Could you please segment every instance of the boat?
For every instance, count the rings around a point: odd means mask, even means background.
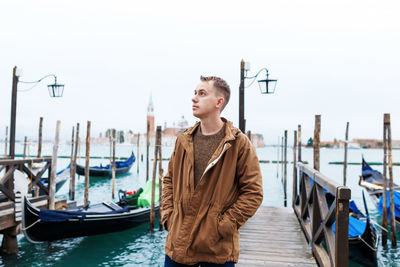
[[[65,168],[56,173],[56,179],[55,177],[56,185],[56,192],[63,186],[70,177],[70,164]],[[48,186],[48,178],[42,178],[41,181],[43,185]],[[40,195],[44,195],[45,193],[44,191],[40,189]]]
[[[112,165],[108,164],[104,166],[101,164],[98,166],[90,166],[89,169],[89,176],[102,177],[111,177],[112,175]],[[123,161],[116,161],[115,164],[115,171],[116,175],[121,175],[126,173],[129,171],[136,159],[134,153],[132,152],[131,156],[127,159]],[[76,173],[80,175],[85,175],[85,166],[77,164],[76,167]]]
[[[358,208],[353,200],[349,202],[349,258],[352,260],[365,266],[373,267],[377,266],[377,258],[378,234],[377,230],[370,221],[368,211],[365,200],[364,193],[363,195],[364,201],[364,205],[366,210],[367,216],[364,215]]]
[[[366,189],[372,201],[378,209],[379,212],[382,216],[383,212],[383,175],[378,171],[370,167],[370,165],[362,158],[362,175],[360,176],[359,185]],[[400,194],[399,189],[400,189],[399,185],[394,183],[394,195],[395,211],[395,215],[396,227],[397,231],[400,231]],[[389,194],[389,190],[387,190],[387,201],[388,219],[391,217],[389,212],[390,208]]]
[[[26,196],[24,198],[22,211],[22,229],[27,240],[33,243],[85,236],[95,235],[125,230],[150,221],[150,206],[144,207],[140,205],[129,205],[121,199],[117,202],[104,202],[91,205],[87,207],[78,207],[74,209],[60,210],[46,210],[35,208]],[[155,212],[159,215],[159,203],[155,204]],[[144,192],[139,195],[148,196]],[[149,187],[146,185],[145,192]]]

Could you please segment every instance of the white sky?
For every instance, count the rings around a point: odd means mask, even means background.
[[[273,143],[288,129],[292,140],[292,131],[302,123],[304,139],[313,135],[314,114],[322,114],[322,140],[344,137],[346,121],[350,121],[350,138],[382,138],[383,112],[390,112],[392,117],[392,137],[400,140],[399,78],[400,48],[400,5],[398,1],[284,1],[97,1],[56,1],[52,0],[32,1],[1,0],[0,5],[0,138],[4,138],[5,126],[10,124],[10,111],[12,67],[16,65],[23,70],[21,80],[32,81],[50,73],[56,74],[60,83],[65,83],[64,98],[52,99],[48,96],[47,85],[52,79],[46,80],[29,92],[18,92],[17,138],[22,139],[24,135],[36,140],[40,115],[44,117],[44,138],[54,138],[56,119],[62,120],[62,138],[69,138],[72,125],[79,121],[84,129],[87,120],[91,120],[93,136],[112,127],[144,133],[146,122],[146,109],[151,92],[153,97],[156,123],[163,126],[165,121],[170,125],[184,115],[191,124],[195,121],[191,114],[191,97],[201,74],[222,76],[230,84],[232,93],[231,100],[223,115],[238,125],[238,93],[241,59],[251,62],[251,75],[263,67],[269,68],[271,78],[279,79],[275,95],[261,95],[256,83],[245,91],[246,104],[245,113],[248,131],[263,133],[267,143]],[[27,85],[19,84],[21,90]]]

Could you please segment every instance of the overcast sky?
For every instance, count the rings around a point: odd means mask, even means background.
[[[10,122],[12,67],[22,68],[21,80],[28,81],[36,80],[49,73],[56,74],[60,83],[65,83],[64,98],[50,99],[46,85],[54,81],[49,78],[30,91],[18,93],[17,125],[17,139],[26,136],[36,140],[40,115],[44,117],[44,138],[54,138],[56,119],[61,120],[63,138],[69,138],[72,125],[79,121],[86,128],[86,121],[91,119],[93,136],[112,127],[122,130],[145,131],[147,104],[152,93],[154,103],[156,124],[164,126],[164,121],[171,127],[183,114],[191,124],[195,122],[191,110],[191,97],[201,75],[217,75],[225,79],[231,87],[232,97],[223,115],[238,125],[238,93],[241,59],[251,62],[250,76],[263,67],[269,68],[271,78],[279,79],[275,95],[261,95],[257,83],[245,90],[245,114],[248,130],[263,134],[267,143],[274,143],[286,128],[290,132],[289,139],[298,124],[302,124],[304,138],[313,135],[314,114],[322,114],[322,140],[344,137],[346,121],[350,121],[350,138],[382,138],[383,113],[390,112],[392,119],[392,137],[400,140],[399,78],[400,66],[400,5],[398,1],[286,1],[282,0],[268,1],[86,1],[80,0],[56,1],[52,0],[32,1],[1,0],[0,5],[0,138],[4,138],[5,128]],[[20,90],[30,87],[19,83]]]

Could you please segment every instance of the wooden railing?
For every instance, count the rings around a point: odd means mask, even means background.
[[[33,159],[0,159],[0,171],[5,170],[4,175],[0,179],[0,190],[6,199],[6,201],[11,201],[15,202],[14,187],[14,171],[18,170],[28,175],[31,180],[30,188],[39,187],[47,196],[49,193],[50,184],[44,186],[40,181],[47,170],[49,179],[51,171],[51,158],[35,158]],[[45,161],[45,166],[39,170],[35,175],[29,167],[30,164],[35,163],[40,163]]]
[[[349,208],[349,201],[351,197],[351,190],[348,188],[339,184],[303,163],[297,163],[298,176],[294,174],[293,181],[293,192],[292,205],[304,233],[312,249],[313,254],[320,266],[328,266],[339,267],[348,266],[348,257],[349,253],[348,240]],[[336,232],[334,235],[333,223],[336,222]]]

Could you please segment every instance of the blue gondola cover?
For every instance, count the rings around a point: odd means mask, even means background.
[[[41,209],[39,214],[40,220],[40,222],[62,222],[67,221],[71,219],[77,219],[84,220],[87,214],[88,215],[99,215],[114,214],[128,212],[130,208],[126,207],[118,210],[113,211],[101,212],[87,212],[79,211],[57,210],[43,210]]]
[[[394,191],[394,197],[395,211],[395,215],[396,217],[400,217],[400,193],[396,191]],[[381,215],[383,214],[383,195],[382,195],[379,201],[378,206],[378,210]],[[387,190],[387,205],[388,215],[388,219],[390,219],[390,213],[389,211],[390,207],[389,190]]]

